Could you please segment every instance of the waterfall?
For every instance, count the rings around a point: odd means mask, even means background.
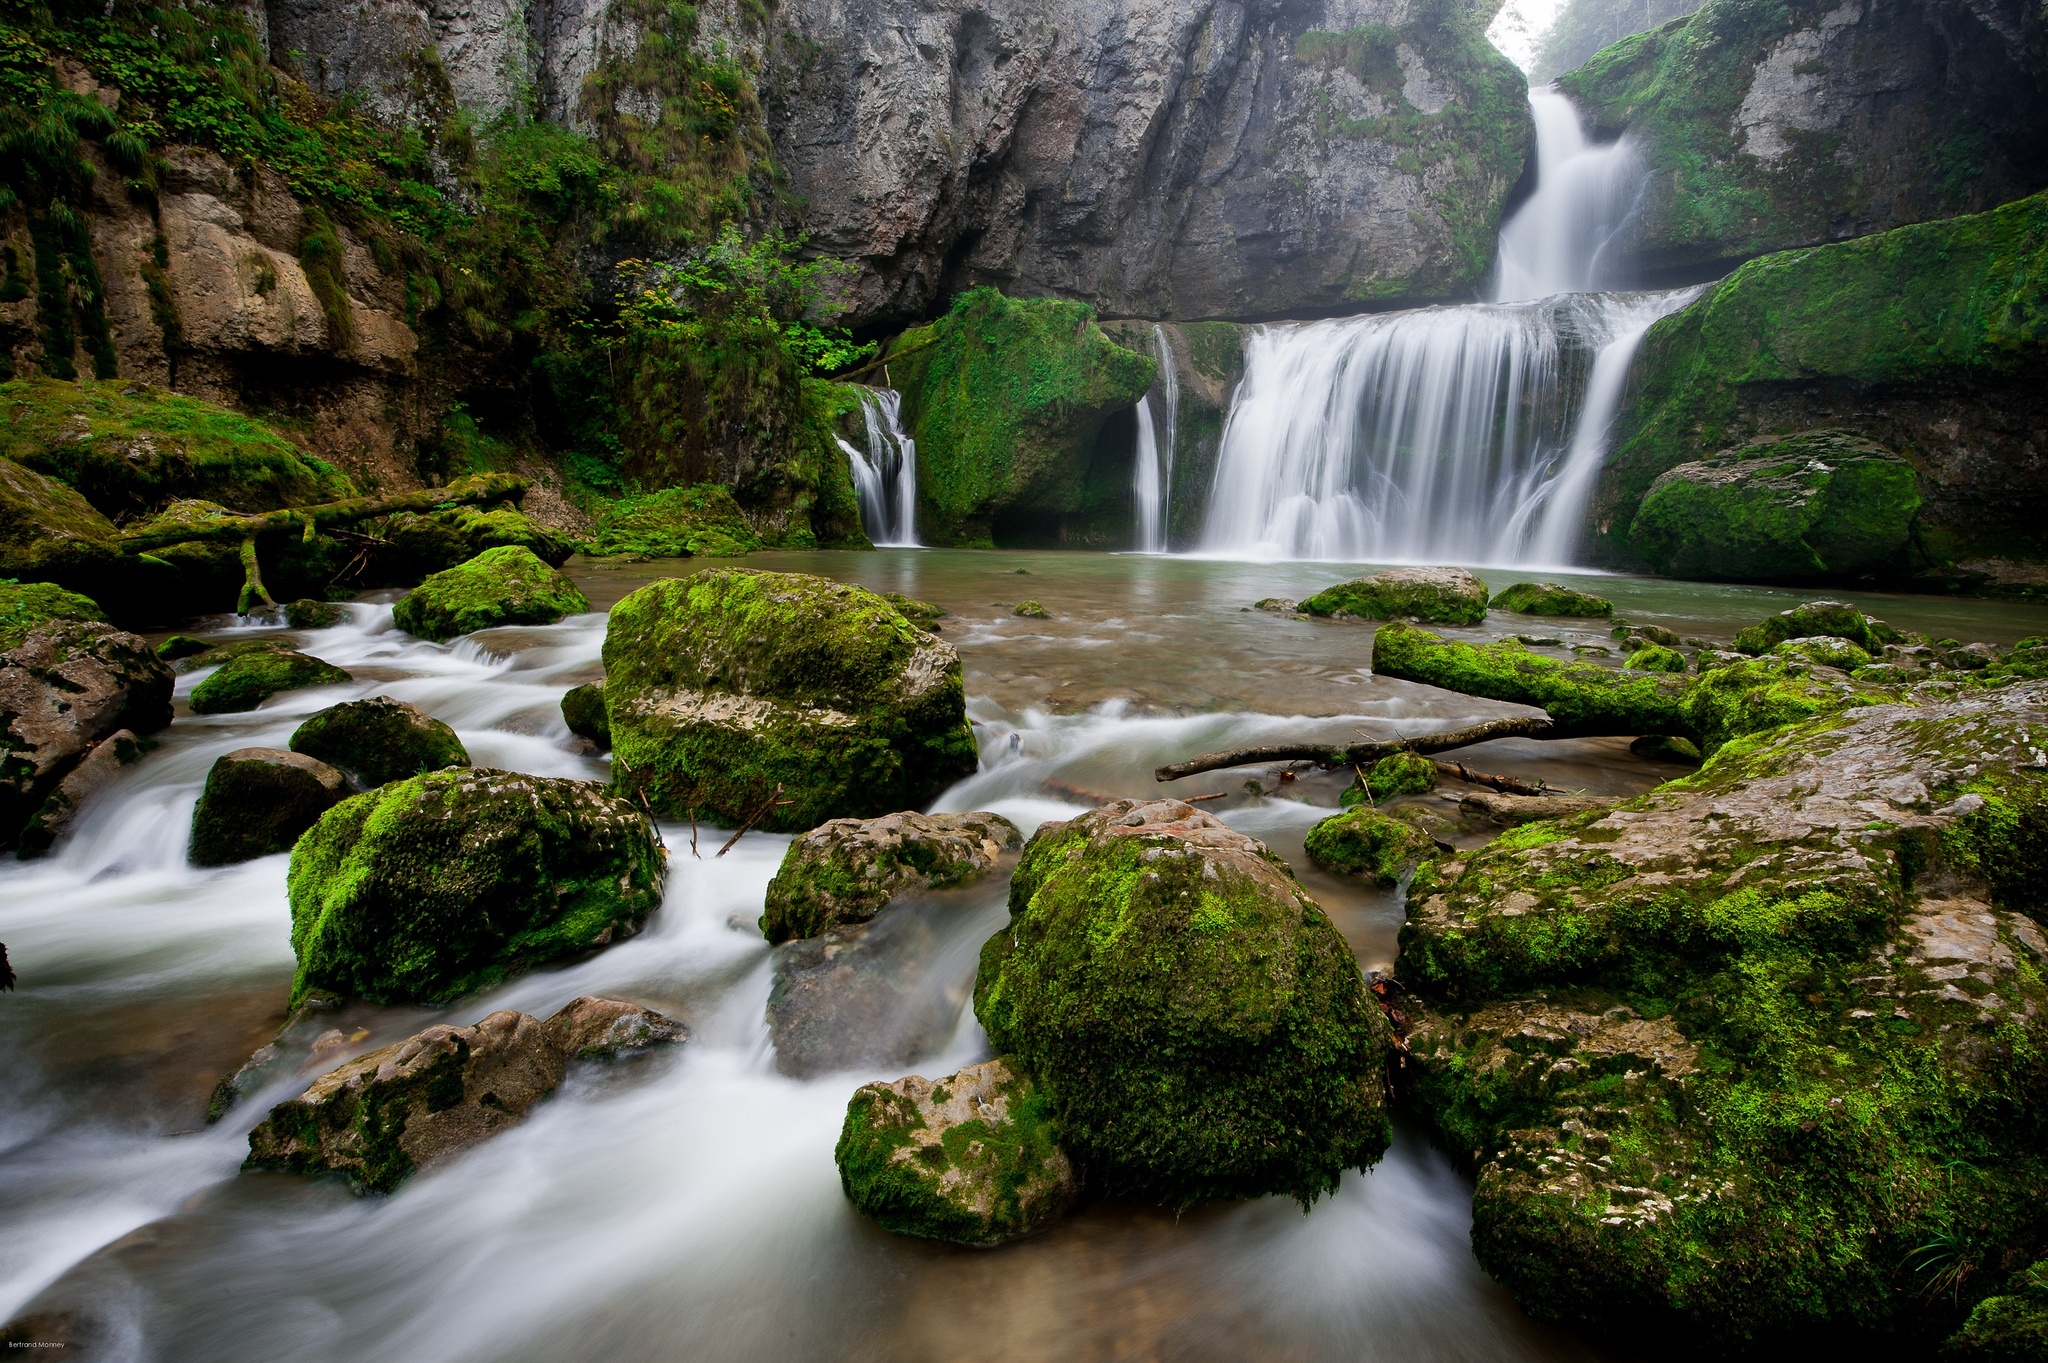
[[[843,438],[837,441],[848,458],[860,506],[863,529],[877,547],[916,547],[915,506],[917,485],[915,444],[900,425],[900,394],[893,389],[860,387],[867,451],[861,451]]]
[[[1690,301],[1696,290],[1643,293],[1593,292],[1621,282],[1626,263],[1620,250],[1645,185],[1639,156],[1627,142],[1589,145],[1570,101],[1552,89],[1529,95],[1537,130],[1537,188],[1501,231],[1491,301],[1260,328],[1245,339],[1245,370],[1223,434],[1201,545],[1206,553],[1239,557],[1565,566],[1571,561],[1634,350],[1652,322]]]
[[[1133,487],[1136,516],[1136,547],[1140,552],[1159,553],[1168,549],[1168,523],[1178,417],[1179,391],[1170,343],[1163,326],[1153,326],[1154,353],[1160,375],[1153,388],[1161,397],[1164,436],[1161,440],[1151,412],[1152,391],[1141,398],[1135,410],[1138,432]]]

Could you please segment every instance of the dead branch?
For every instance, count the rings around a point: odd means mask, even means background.
[[[1161,783],[1217,769],[1267,763],[1306,761],[1323,768],[1364,765],[1401,751],[1427,755],[1506,737],[1549,738],[1560,736],[1548,717],[1509,717],[1487,721],[1461,729],[1418,735],[1410,738],[1367,742],[1343,746],[1304,744],[1268,745],[1209,754],[1186,761],[1156,768],[1155,779]]]
[[[1441,774],[1472,784],[1488,787],[1504,793],[1525,796],[1538,796],[1555,794],[1540,778],[1534,783],[1504,775],[1469,769],[1461,763],[1438,760],[1433,764]]]

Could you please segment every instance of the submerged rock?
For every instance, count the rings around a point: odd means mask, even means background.
[[[1434,836],[1410,823],[1369,808],[1356,808],[1322,820],[1311,828],[1304,841],[1308,856],[1317,865],[1338,875],[1366,875],[1382,886],[1393,886],[1406,871],[1438,853]]]
[[[1051,618],[1050,613],[1043,605],[1035,600],[1026,600],[1013,607],[1012,614],[1019,617],[1042,620]]]
[[[947,786],[976,770],[979,755],[966,718],[959,659],[951,646],[911,624],[877,595],[811,575],[722,569],[643,586],[612,609],[604,649],[607,678],[603,691],[614,748],[614,784],[623,794],[648,800],[656,813],[787,831],[807,830],[836,817],[866,817],[927,804]]]
[[[32,630],[59,620],[104,621],[106,616],[97,603],[88,597],[65,590],[51,583],[22,583],[0,582],[0,654],[21,644]]]
[[[919,1076],[863,1086],[852,1097],[835,1153],[846,1197],[890,1232],[976,1246],[995,1245],[1027,1235],[1061,1215],[1077,1199],[1080,1181],[1072,1162],[1060,1147],[1046,1098],[1000,1057],[932,1082]]]
[[[347,618],[347,608],[340,603],[306,598],[289,602],[283,608],[287,623],[294,629],[314,630],[334,627]]]
[[[636,807],[590,783],[463,767],[412,777],[346,800],[327,812],[294,848],[288,881],[298,970],[292,993],[294,1004],[316,989],[383,1002],[440,1002],[482,989],[533,967],[631,937],[660,902],[665,876],[664,856],[650,824]]]
[[[384,695],[336,705],[311,715],[289,738],[289,748],[338,768],[354,779],[359,789],[373,789],[395,780],[445,768],[471,766],[471,760],[453,728],[416,706]]]
[[[1483,622],[1489,599],[1484,582],[1470,571],[1457,568],[1396,568],[1328,588],[1298,603],[1300,612],[1314,616],[1348,616],[1378,620],[1410,619],[1446,625],[1475,625]]]
[[[602,750],[611,748],[611,739],[602,681],[573,687],[562,697],[561,708],[565,723],[572,733],[589,740]]]
[[[906,1067],[942,1050],[958,1031],[967,988],[942,965],[961,926],[956,917],[975,908],[934,900],[895,903],[872,919],[785,943],[772,952],[773,982],[764,1011],[779,1073],[801,1078],[858,1068]]]
[[[815,936],[837,926],[868,921],[895,897],[913,891],[967,884],[993,871],[1003,853],[1022,846],[1021,832],[1007,819],[988,813],[926,815],[909,811],[873,819],[834,819],[793,840],[768,890],[759,926],[770,943]]]
[[[439,641],[503,625],[552,624],[568,615],[589,611],[589,602],[571,580],[524,547],[508,546],[488,550],[461,564],[429,576],[394,606],[394,623],[417,637]]]
[[[19,857],[25,860],[44,855],[73,822],[88,799],[109,784],[123,768],[140,760],[147,750],[144,742],[128,729],[121,729],[96,743],[65,776],[28,821],[20,834]]]
[[[223,756],[214,762],[194,811],[188,849],[189,863],[204,867],[226,865],[291,849],[300,836],[334,805],[350,794],[345,774],[331,765],[301,753],[267,748],[241,748]]]
[[[195,714],[239,713],[254,710],[270,697],[288,690],[343,684],[353,679],[349,673],[322,660],[274,642],[264,640],[228,658],[218,670],[198,684],[190,694],[189,703]],[[198,655],[197,666],[211,665],[225,649]]]
[[[1374,638],[1373,667],[1375,674],[1428,684],[1475,696],[1542,707],[1565,734],[1585,736],[1688,732],[1680,711],[1688,684],[1683,677],[1665,674],[1629,673],[1591,663],[1565,663],[1535,654],[1512,638],[1487,645],[1456,644],[1427,631],[1399,622],[1381,626]]]
[[[1543,616],[1591,618],[1610,616],[1613,610],[1612,604],[1605,599],[1550,583],[1523,582],[1512,585],[1493,597],[1489,605],[1491,609]]]
[[[1103,1191],[1149,1197],[1183,1208],[1209,1199],[1282,1193],[1306,1203],[1335,1187],[1342,1171],[1375,1163],[1390,1141],[1383,1074],[1389,1035],[1346,943],[1282,862],[1257,842],[1183,802],[1119,800],[1066,823],[1047,824],[1030,840],[1011,886],[1011,922],[984,944],[975,992],[976,1013],[996,1049],[1044,1088],[1065,1145]]]

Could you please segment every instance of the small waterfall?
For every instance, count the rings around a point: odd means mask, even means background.
[[[1141,552],[1157,553],[1166,551],[1178,413],[1179,391],[1170,343],[1163,326],[1153,326],[1154,353],[1160,373],[1154,389],[1161,397],[1164,435],[1161,439],[1151,411],[1152,392],[1148,391],[1135,408],[1138,436],[1133,478],[1134,501],[1136,509],[1136,548]]]
[[[864,532],[877,547],[916,547],[915,506],[917,485],[915,444],[900,425],[900,394],[893,389],[860,387],[859,391],[864,418],[867,449],[864,453],[842,438],[837,441],[847,456],[859,501]]]
[[[1616,288],[1626,282],[1625,242],[1648,184],[1636,147],[1627,137],[1603,146],[1587,141],[1571,100],[1553,88],[1531,90],[1529,100],[1536,133],[1537,184],[1532,196],[1501,228],[1492,287],[1493,301],[1512,302]]]

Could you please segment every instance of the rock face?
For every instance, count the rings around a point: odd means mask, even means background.
[[[873,819],[834,819],[794,840],[768,889],[760,927],[771,943],[816,936],[834,927],[868,921],[895,897],[918,890],[968,884],[995,869],[1003,853],[1021,847],[1022,835],[1006,818],[987,813],[925,815],[909,811]]]
[[[289,739],[289,749],[339,768],[355,781],[358,789],[373,789],[395,780],[445,768],[471,766],[469,755],[452,728],[416,706],[384,695],[328,707],[305,720]]]
[[[464,563],[428,577],[394,607],[393,618],[400,628],[419,637],[439,641],[502,625],[555,623],[565,616],[590,610],[589,602],[568,578],[523,547],[506,546],[489,550]]]
[[[2041,1061],[2048,1010],[2039,882],[2048,794],[2038,755],[2048,724],[2048,682],[1932,684],[1900,704],[1868,705],[1750,739],[1688,778],[1605,810],[1523,827],[1412,886],[1398,975],[1414,996],[1407,1071],[1448,1147],[1478,1167],[1473,1243],[1480,1262],[1537,1316],[1759,1347],[1825,1331],[1939,1339],[1997,1279],[1951,1296],[1924,1294],[1925,1272],[1912,1253],[1967,1217],[1981,1264],[2025,1262],[2043,1194]]]
[[[1091,1186],[1184,1207],[1213,1198],[1282,1193],[1306,1203],[1335,1187],[1342,1171],[1376,1162],[1390,1139],[1383,1078],[1388,1032],[1347,945],[1283,864],[1256,841],[1180,801],[1114,802],[1068,823],[1044,825],[1028,844],[1011,888],[1011,922],[985,943],[975,989],[975,1011],[995,1048],[1044,1089],[1064,1147],[1086,1167]]]
[[[1629,545],[1661,573],[1683,578],[1797,582],[1817,579],[1895,576],[1908,555],[1913,519],[1921,504],[1916,470],[1909,462],[1851,432],[1821,431],[1763,439],[1705,460],[1682,464],[1660,475],[1649,488],[1629,530]]]
[[[29,821],[95,747],[122,730],[147,735],[171,723],[172,673],[141,638],[100,622],[57,621],[31,631],[24,641],[0,657],[0,847],[14,843]]]
[[[1525,583],[1513,585],[1494,596],[1488,605],[1492,609],[1542,616],[1590,618],[1611,616],[1613,605],[1605,599],[1550,583]]]
[[[194,813],[187,860],[198,867],[226,865],[288,850],[327,810],[350,794],[344,773],[325,763],[296,752],[265,748],[244,748],[226,754],[213,764]]]
[[[294,848],[289,878],[293,946],[299,965],[293,989],[294,1004],[314,990],[384,1002],[440,1002],[482,989],[550,960],[592,950],[634,935],[662,898],[666,864],[651,827],[639,810],[589,783],[467,768],[427,773],[348,799],[327,812]]]
[[[603,691],[614,748],[614,784],[630,798],[646,798],[659,815],[753,824],[773,831],[802,831],[838,817],[866,817],[923,805],[977,767],[978,755],[966,718],[958,655],[948,643],[911,625],[887,602],[864,589],[806,575],[725,569],[651,583],[622,600],[611,612],[603,654],[607,677]]]
[[[835,1153],[846,1197],[890,1232],[977,1246],[995,1245],[1027,1235],[1060,1215],[1077,1199],[1080,1180],[1072,1163],[1059,1146],[1046,1101],[1030,1082],[999,1057],[933,1082],[919,1076],[864,1086],[852,1098]]]
[[[1382,886],[1391,886],[1422,860],[1435,857],[1437,849],[1432,836],[1408,823],[1368,808],[1358,808],[1324,819],[1311,828],[1304,843],[1308,854],[1317,865],[1340,875],[1366,875]]]
[[[1159,441],[1166,441],[1170,415],[1172,473],[1165,528],[1169,549],[1186,549],[1197,543],[1205,522],[1223,430],[1237,385],[1243,374],[1243,336],[1253,328],[1232,322],[1147,322],[1103,321],[1103,331],[1123,347],[1160,358],[1162,340],[1166,362],[1148,397]],[[1121,422],[1106,423],[1109,436],[1136,450],[1136,430],[1125,440]],[[1169,381],[1175,401],[1167,402]]]
[[[1483,581],[1470,571],[1456,568],[1396,568],[1328,588],[1298,603],[1301,613],[1317,616],[1348,616],[1378,620],[1409,619],[1446,625],[1473,625],[1483,622],[1489,595]]]
[[[253,710],[272,696],[290,690],[341,684],[352,680],[349,673],[310,655],[274,644],[238,653],[194,688],[188,701],[196,714],[238,713]]]

